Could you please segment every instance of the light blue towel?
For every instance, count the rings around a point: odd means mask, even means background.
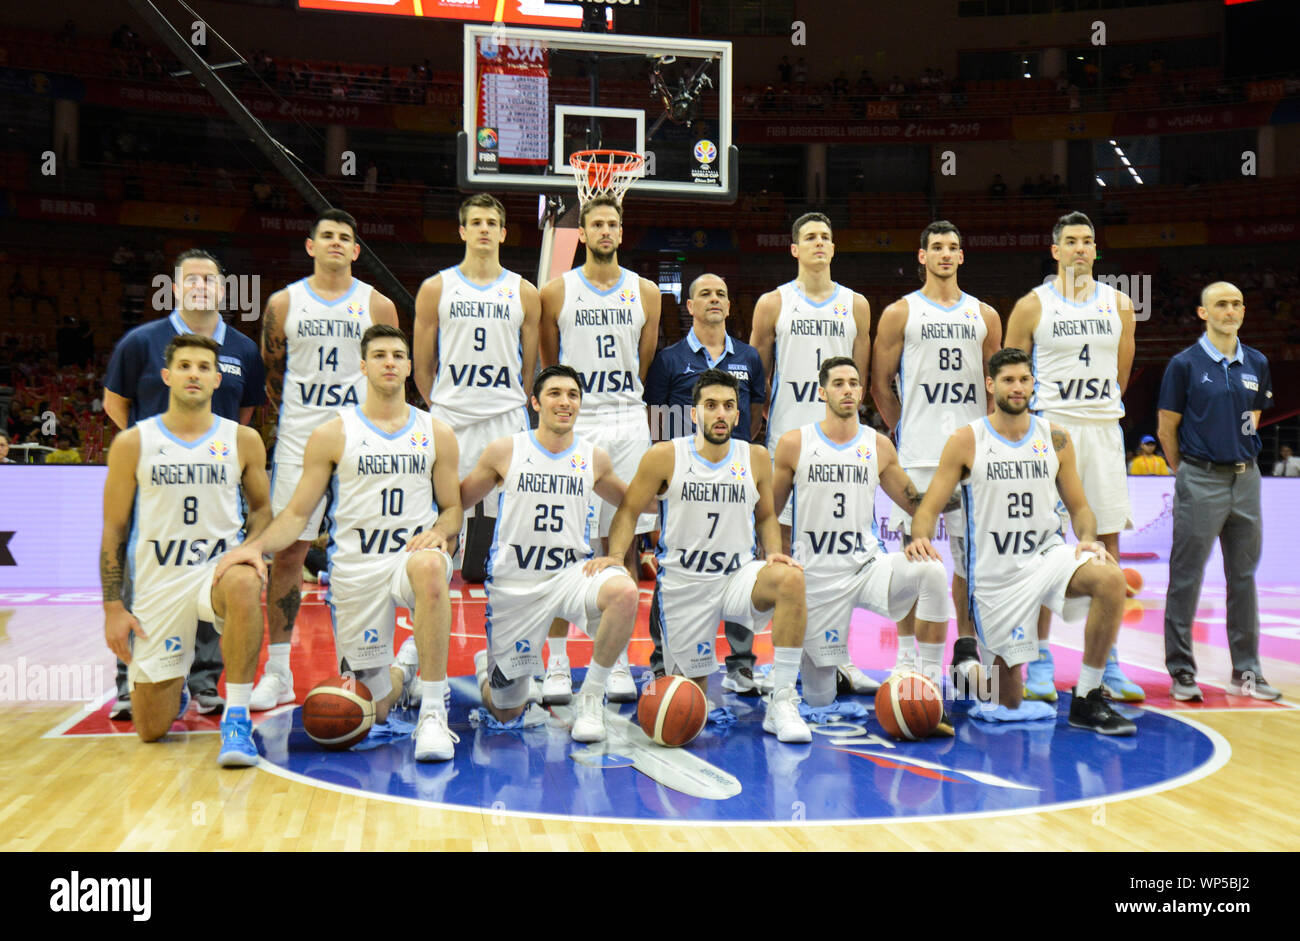
[[[850,700],[838,700],[826,706],[813,707],[804,702],[799,702],[799,712],[801,717],[808,721],[818,724],[831,722],[834,718],[847,719],[856,719],[865,718],[872,712],[861,703]]]
[[[719,707],[713,709],[709,712],[707,717],[708,723],[712,724],[720,728],[728,728],[736,723],[739,719],[734,712],[728,707]]]
[[[969,712],[969,717],[988,722],[1013,722],[1043,720],[1054,720],[1057,716],[1056,707],[1050,703],[1039,701],[1025,700],[1019,707],[1012,709],[1005,706],[991,703],[983,703]]]
[[[360,751],[370,750],[397,741],[407,738],[412,734],[416,727],[414,723],[407,722],[391,712],[385,722],[373,724],[365,739],[353,746],[353,750]]]

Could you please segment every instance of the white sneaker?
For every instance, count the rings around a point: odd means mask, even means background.
[[[837,665],[837,679],[848,687],[848,692],[860,695],[869,695],[877,692],[881,684],[865,674],[855,665],[850,662]]]
[[[567,657],[556,656],[551,658],[548,664],[542,687],[543,704],[568,704],[573,696],[569,661]]]
[[[638,697],[637,687],[631,675],[629,666],[625,654],[617,660],[608,676],[606,684],[606,697],[609,702],[618,703],[635,702]]]
[[[415,735],[415,757],[417,761],[443,761],[452,759],[454,755],[454,743],[459,742],[459,737],[449,729],[447,713],[441,709],[435,708],[424,710],[420,713]]]
[[[396,665],[403,671],[403,688],[396,704],[401,707],[411,707],[419,705],[422,700],[422,687],[417,678],[418,674],[419,657],[417,648],[413,636],[406,639],[396,655]]]
[[[593,743],[605,740],[604,705],[601,697],[594,693],[580,691],[577,698],[576,713],[571,733],[572,740],[583,743]]]
[[[793,685],[779,688],[773,692],[767,706],[763,724],[764,731],[776,735],[779,741],[786,743],[811,743],[811,731],[799,714],[798,707],[800,700]]]
[[[269,666],[254,688],[249,703],[249,712],[266,711],[295,701],[295,697],[292,674],[284,675]]]

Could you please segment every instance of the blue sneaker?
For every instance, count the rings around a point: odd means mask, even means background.
[[[1057,702],[1058,695],[1054,682],[1054,662],[1050,650],[1040,650],[1038,660],[1031,662],[1027,665],[1027,677],[1024,689],[1024,697],[1030,700],[1050,702]]]
[[[218,756],[218,764],[223,767],[247,767],[257,764],[259,755],[252,736],[252,726],[248,710],[243,707],[227,708],[220,724],[221,742],[221,749]]]
[[[186,685],[183,681],[181,688],[181,693],[178,711],[175,718],[179,719],[182,718],[186,712],[191,702],[191,696]]]
[[[1111,649],[1104,670],[1102,682],[1102,687],[1106,695],[1113,700],[1129,702],[1143,701],[1145,697],[1144,690],[1126,677],[1119,664],[1116,648]]]

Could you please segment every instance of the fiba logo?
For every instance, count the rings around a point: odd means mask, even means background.
[[[477,134],[477,143],[479,148],[483,150],[496,150],[498,146],[498,136],[495,129],[488,127],[479,127]]]
[[[716,160],[718,152],[715,144],[711,140],[704,139],[697,142],[693,151],[695,159],[702,164],[707,165],[712,163]]]

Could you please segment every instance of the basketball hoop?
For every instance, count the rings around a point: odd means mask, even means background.
[[[592,197],[600,195],[611,195],[620,202],[634,179],[640,175],[645,163],[644,155],[631,152],[615,150],[586,150],[573,153],[569,160],[574,173],[580,204],[586,204]]]

